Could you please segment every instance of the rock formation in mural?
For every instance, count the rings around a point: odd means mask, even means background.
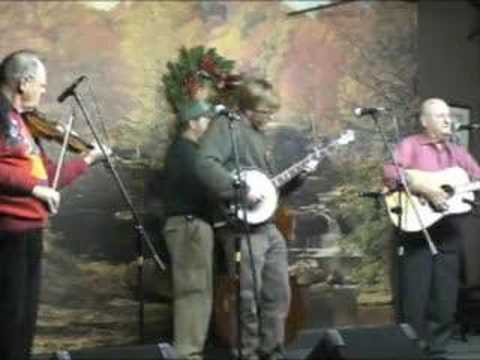
[[[397,137],[396,128],[411,130],[414,123],[416,62],[415,57],[416,9],[413,3],[358,1],[298,16],[285,16],[291,9],[286,2],[171,1],[95,2],[26,2],[2,1],[0,5],[2,36],[0,55],[18,48],[35,48],[43,54],[49,66],[49,90],[43,111],[62,121],[72,111],[68,105],[59,106],[54,100],[61,90],[79,75],[86,74],[90,80],[79,89],[86,100],[89,111],[120,157],[116,165],[149,233],[158,243],[162,216],[160,193],[163,153],[168,144],[173,115],[164,96],[161,80],[168,62],[177,57],[178,48],[202,45],[215,48],[224,56],[235,61],[237,70],[267,77],[279,88],[283,105],[276,124],[271,128],[272,148],[280,165],[285,168],[308,152],[311,145],[337,137],[343,129],[356,129],[357,142],[325,160],[303,188],[286,201],[297,214],[296,240],[290,245],[300,251],[310,248],[336,245],[340,239],[361,248],[368,262],[376,259],[374,267],[364,267],[360,274],[375,282],[383,265],[381,245],[385,238],[385,222],[373,204],[356,196],[358,191],[379,186],[381,162],[385,153],[374,124],[367,119],[354,119],[351,112],[353,107],[365,105],[384,106],[393,110],[383,124],[388,137]],[[61,213],[52,219],[47,242],[42,301],[36,352],[129,343],[136,340],[136,303],[122,279],[126,264],[135,258],[136,236],[128,209],[107,169],[96,169],[92,174],[64,193]],[[147,304],[147,330],[156,337],[169,333],[168,304]],[[75,127],[84,137],[92,137],[82,119],[78,117]],[[56,145],[47,147],[55,158]],[[14,28],[9,19],[16,19]]]

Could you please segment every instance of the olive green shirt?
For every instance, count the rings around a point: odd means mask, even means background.
[[[214,197],[224,200],[233,200],[234,196],[233,179],[233,171],[235,166],[235,162],[231,134],[229,127],[229,120],[224,117],[218,117],[211,125],[200,141],[199,152],[199,156],[197,160],[197,170],[200,181],[205,185]],[[242,120],[233,122],[235,140],[236,138],[240,166],[243,168],[254,168],[262,171],[271,176],[272,174],[271,162],[268,156],[266,139],[264,133],[252,127],[248,120]]]

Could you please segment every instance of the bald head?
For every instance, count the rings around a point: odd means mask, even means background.
[[[452,121],[450,115],[450,109],[448,105],[444,100],[437,98],[431,98],[426,100],[422,103],[420,120],[426,134],[435,141],[446,141],[452,134]]]
[[[0,65],[0,84],[2,85],[15,86],[22,81],[35,78],[38,72],[43,65],[39,57],[35,52],[28,50],[20,50],[10,54],[4,58]]]
[[[422,103],[421,110],[422,114],[429,114],[432,112],[432,108],[437,107],[448,107],[448,104],[443,100],[439,98],[429,98]]]
[[[41,96],[45,91],[46,85],[46,70],[44,65],[40,59],[37,53],[30,50],[19,50],[5,57],[0,64],[0,88],[5,95],[9,98],[13,105],[19,109],[30,107],[36,107],[39,103]]]

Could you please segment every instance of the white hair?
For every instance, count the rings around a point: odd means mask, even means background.
[[[428,98],[430,99],[426,99],[422,104],[421,109],[421,114],[424,115],[429,115],[430,110],[433,104],[445,104],[447,107],[448,105],[443,99],[437,98]]]
[[[40,70],[43,66],[43,64],[38,55],[38,54],[30,50],[20,50],[7,55],[0,64],[0,85],[6,85],[13,89],[16,89],[22,81],[29,81],[35,79],[38,75]]]

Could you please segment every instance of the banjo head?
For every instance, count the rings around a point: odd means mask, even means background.
[[[255,189],[257,191],[261,194],[261,200],[256,204],[247,208],[246,215],[246,219],[249,224],[256,225],[268,221],[275,213],[278,203],[278,193],[276,188],[270,178],[260,170],[250,169],[248,170],[243,170],[240,175],[241,180],[245,182],[249,188]],[[241,221],[245,218],[242,210],[237,210],[237,216]]]

